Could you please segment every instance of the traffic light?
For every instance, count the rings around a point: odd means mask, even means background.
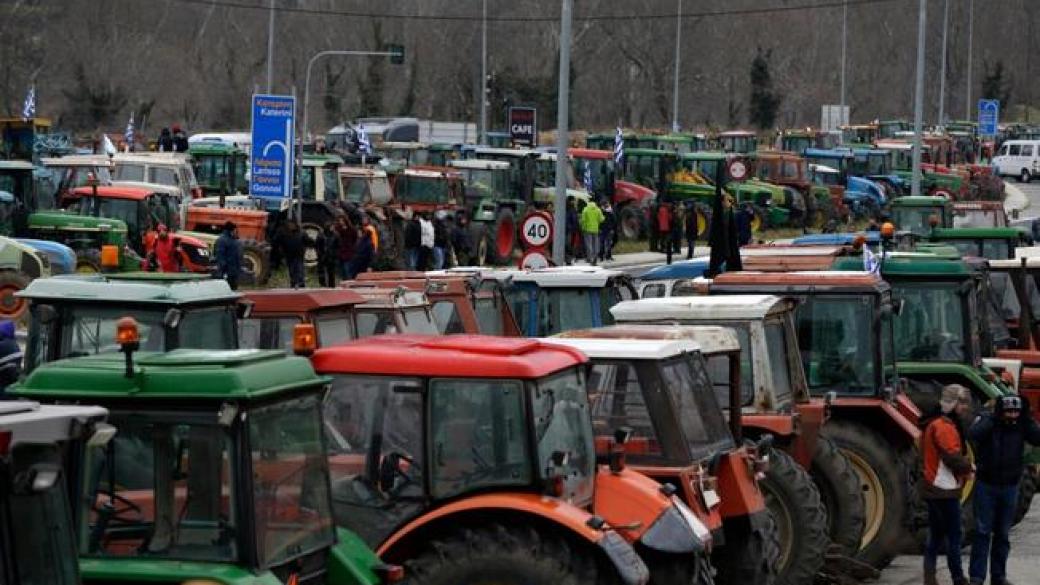
[[[387,49],[391,54],[390,58],[390,62],[395,65],[400,65],[404,63],[405,56],[404,55],[404,49],[403,45],[393,44],[389,44]]]

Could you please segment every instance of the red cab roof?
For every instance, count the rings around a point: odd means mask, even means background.
[[[586,362],[587,358],[578,350],[531,339],[470,335],[432,336],[428,335],[386,335],[367,338],[317,350],[311,358],[316,371],[325,374],[347,374],[440,377],[537,379]]]
[[[818,285],[822,287],[832,286],[877,287],[884,283],[880,275],[864,272],[834,271],[767,272],[745,272],[721,273],[714,278],[712,286],[733,285]]]
[[[274,289],[246,291],[244,297],[254,303],[253,314],[293,314],[334,308],[351,306],[364,303],[366,299],[356,292],[347,289],[330,288],[326,289]]]
[[[128,186],[118,186],[108,185],[108,186],[97,186],[97,195],[101,197],[135,200],[142,200],[156,191],[145,188]],[[92,187],[78,187],[70,190],[70,194],[77,197],[90,196],[94,193]]]
[[[599,160],[604,160],[612,158],[613,151],[583,148],[568,148],[568,154],[573,158]]]

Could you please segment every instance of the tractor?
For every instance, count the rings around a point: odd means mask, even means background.
[[[252,284],[265,284],[271,275],[271,249],[269,229],[270,215],[266,209],[266,204],[261,198],[244,195],[222,195],[195,199],[186,210],[183,234],[206,242],[212,250],[217,239],[229,220],[235,224],[243,252],[241,282]]]
[[[883,208],[887,206],[889,198],[885,187],[875,181],[859,175],[853,169],[857,157],[852,150],[840,148],[831,150],[815,149],[807,149],[803,155],[810,164],[823,165],[836,169],[840,176],[837,189],[831,188],[832,197],[837,200],[839,196],[855,218],[875,219],[880,217]],[[900,180],[897,176],[892,180]]]
[[[522,335],[530,337],[547,337],[564,331],[609,325],[613,322],[609,309],[620,301],[637,298],[635,288],[628,276],[623,272],[587,266],[569,266],[535,270],[503,272],[499,274],[490,274],[489,278],[500,278],[503,282],[504,293],[518,324]]]
[[[307,360],[272,351],[233,351],[176,350],[168,353],[136,352],[141,342],[133,317],[122,317],[111,342],[118,344],[121,352],[59,361],[39,367],[9,392],[39,401],[99,403],[110,411],[109,421],[119,432],[105,446],[86,446],[83,463],[70,483],[77,491],[73,505],[80,565],[84,584],[220,582],[228,585],[296,583],[302,584],[374,585],[402,579],[401,567],[384,564],[354,533],[334,525],[326,431],[321,417],[327,379],[316,375]]]
[[[485,263],[504,265],[513,262],[513,252],[517,242],[518,221],[527,209],[528,199],[518,185],[526,185],[525,181],[516,178],[521,169],[501,160],[462,159],[450,161],[449,165],[463,175],[465,187],[464,211],[468,214],[470,234],[475,250],[475,264],[481,265]],[[529,188],[533,191],[533,181]]]
[[[797,203],[798,197],[788,188],[761,180],[751,175],[755,165],[755,158],[744,154],[713,151],[703,151],[681,156],[682,170],[673,174],[668,193],[674,200],[693,201],[693,210],[696,215],[698,237],[706,240],[711,222],[712,204],[716,193],[715,182],[720,172],[724,178],[724,190],[733,196],[737,204],[750,203],[753,211],[751,226],[753,234],[766,227],[787,225],[792,214],[792,204]],[[741,178],[735,177],[731,173],[734,163],[742,164],[747,176]]]
[[[220,142],[197,142],[190,145],[188,152],[196,179],[204,196],[247,194],[249,190],[249,183],[246,179],[249,167],[249,154],[244,150],[234,145]]]
[[[656,197],[656,192],[652,189],[634,182],[621,179],[611,150],[569,149],[568,153],[573,159],[575,172],[582,176],[587,172],[591,175],[594,196],[609,199],[612,203],[618,224],[617,233],[620,238],[628,240],[640,239],[647,232],[649,207]]]
[[[729,153],[735,153],[750,154],[755,153],[758,149],[758,140],[757,136],[754,132],[743,130],[732,130],[722,132],[717,135],[714,140],[720,150]]]
[[[325,288],[321,289],[277,289],[255,290],[245,292],[245,299],[252,304],[249,318],[239,319],[238,326],[239,347],[246,349],[276,349],[287,350],[292,348],[295,325],[306,323],[313,325],[316,347],[330,346],[358,337],[357,306],[366,302],[365,297],[351,290]]]

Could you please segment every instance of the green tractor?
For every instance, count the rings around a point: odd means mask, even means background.
[[[246,194],[249,190],[249,183],[246,178],[249,167],[249,154],[244,150],[233,145],[220,142],[198,142],[191,145],[188,151],[196,178],[204,194],[208,196]]]
[[[492,160],[460,159],[449,161],[449,166],[464,177],[464,208],[469,218],[470,237],[474,247],[475,263],[481,265],[488,263],[499,265],[509,264],[512,260],[512,254],[515,246],[518,223],[527,206],[527,201],[515,189],[513,168],[508,162]]]
[[[934,227],[948,228],[953,227],[954,217],[953,203],[945,197],[937,196],[905,196],[893,199],[890,204],[891,218],[893,223],[898,230],[912,233],[916,237],[925,239]]]
[[[329,462],[324,449],[329,441],[321,415],[328,379],[316,375],[308,360],[273,351],[247,350],[228,352],[179,350],[168,353],[135,352],[140,342],[133,318],[122,318],[115,337],[124,355],[108,354],[59,361],[39,367],[10,391],[19,396],[47,402],[84,402],[104,405],[119,433],[104,446],[87,446],[74,481],[74,514],[83,582],[87,585],[118,583],[220,583],[226,585],[320,585],[375,585],[402,578],[402,568],[384,564],[354,533],[337,527],[333,520]]]
[[[733,196],[737,204],[750,203],[754,212],[751,224],[752,231],[756,233],[767,227],[785,225],[790,221],[791,211],[789,205],[791,197],[786,188],[751,175],[751,170],[755,167],[753,156],[715,151],[694,153],[681,157],[684,170],[695,173],[699,179],[707,180],[707,190],[703,184],[694,184],[673,182],[670,189],[676,192],[690,191],[699,194],[696,206],[698,226],[698,237],[707,237],[707,228],[710,224],[711,212],[711,199],[714,195],[714,182],[720,164],[724,165],[723,172],[726,182],[724,186],[727,193]],[[741,161],[749,175],[741,179],[734,178],[729,171],[730,164],[735,161]],[[704,191],[710,191],[706,197]]]

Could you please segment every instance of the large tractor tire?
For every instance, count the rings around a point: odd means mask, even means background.
[[[517,245],[517,224],[512,209],[504,208],[499,210],[492,229],[489,234],[488,253],[494,265],[507,265],[513,263],[513,252]]]
[[[650,585],[715,585],[715,580],[710,558],[706,554],[688,555],[665,554],[642,547],[637,547],[637,551],[648,567],[650,572]]]
[[[1036,480],[1031,473],[1027,470],[1023,475],[1019,485],[1018,498],[1015,514],[1013,520],[1013,525],[1019,524],[1025,517],[1028,513],[1037,490]]]
[[[27,314],[29,303],[28,299],[18,297],[14,294],[25,289],[30,281],[29,277],[21,273],[12,271],[2,271],[0,275],[0,318],[15,321],[21,321]]]
[[[485,266],[488,262],[488,243],[487,239],[488,225],[482,222],[472,222],[469,227],[470,233],[470,240],[473,247],[468,264],[472,266]]]
[[[828,532],[832,543],[840,548],[841,553],[848,556],[854,555],[859,549],[863,534],[865,522],[865,507],[860,480],[847,457],[841,452],[835,443],[828,438],[820,436],[810,466],[810,474],[820,493],[821,499],[828,515]]]
[[[808,473],[789,454],[774,448],[769,455],[769,468],[760,484],[765,496],[767,505],[777,525],[780,549],[776,583],[780,585],[811,585],[819,569],[823,566],[830,540],[827,531],[827,513],[821,501],[820,494]]]
[[[859,477],[865,505],[865,526],[857,558],[879,570],[885,568],[900,551],[905,541],[905,517],[909,502],[909,472],[906,468],[903,455],[895,451],[893,445],[879,433],[852,421],[841,419],[829,421],[822,429],[822,434],[831,439],[848,459]]]
[[[706,205],[700,204],[695,206],[695,214],[697,229],[697,240],[708,240],[711,223],[712,212],[710,207]]]
[[[269,249],[255,240],[246,240],[242,242],[242,282],[260,285],[265,284],[270,276],[270,258]]]
[[[597,567],[591,550],[576,550],[573,544],[548,531],[540,531],[521,525],[491,524],[479,527],[460,528],[426,542],[414,558],[405,562],[403,585],[510,585],[558,584],[563,585],[612,584],[617,581],[616,572],[605,567]]]
[[[768,510],[747,517],[727,520],[724,524],[725,545],[717,548],[713,554],[712,561],[717,570],[716,578],[719,583],[738,585],[748,584],[763,585],[775,585],[780,552],[780,546],[777,525],[772,513]]]
[[[630,203],[622,206],[618,214],[619,235],[622,240],[637,240],[644,236],[645,230],[645,221],[636,203]]]
[[[95,249],[87,250],[76,250],[76,261],[75,272],[83,274],[96,274],[102,271],[100,251]]]

